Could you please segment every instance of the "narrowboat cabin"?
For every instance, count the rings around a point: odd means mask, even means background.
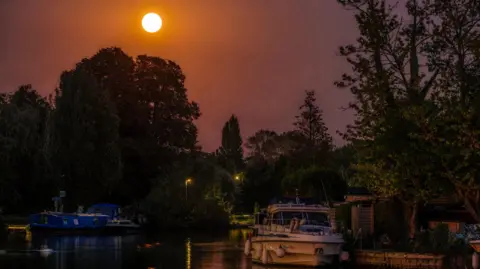
[[[43,212],[41,213],[34,214],[29,217],[29,226],[32,231],[80,231],[85,232],[89,231],[94,232],[99,232],[103,230],[106,226],[109,219],[108,215],[94,214],[73,214],[58,212]]]

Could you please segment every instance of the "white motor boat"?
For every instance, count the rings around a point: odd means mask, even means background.
[[[343,235],[335,231],[330,222],[329,213],[331,209],[321,205],[308,205],[300,203],[298,197],[296,203],[280,204],[273,204],[268,207],[266,213],[261,213],[256,215],[256,222],[253,233],[247,240],[245,247],[245,254],[251,256],[253,262],[264,264],[275,265],[319,266],[333,263],[337,259],[339,259],[344,242]]]
[[[120,234],[130,234],[139,233],[141,230],[141,226],[130,220],[126,219],[112,219],[114,220],[109,220],[106,225],[106,227],[107,233]]]

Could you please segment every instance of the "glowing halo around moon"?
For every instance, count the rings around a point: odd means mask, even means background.
[[[162,25],[162,20],[160,16],[158,14],[154,13],[149,13],[145,15],[144,14],[142,21],[142,26],[145,31],[149,33],[153,33],[157,32],[161,29]]]

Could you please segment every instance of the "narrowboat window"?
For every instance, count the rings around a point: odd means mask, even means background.
[[[66,225],[68,224],[68,221],[65,217],[63,220],[63,224]]]

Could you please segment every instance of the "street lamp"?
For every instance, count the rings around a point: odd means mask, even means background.
[[[187,178],[185,181],[185,195],[186,193],[185,197],[186,201],[188,198],[188,185],[191,184],[192,180],[191,178]]]
[[[242,183],[243,183],[243,173],[238,173],[234,175],[233,176],[234,181],[236,181]]]

